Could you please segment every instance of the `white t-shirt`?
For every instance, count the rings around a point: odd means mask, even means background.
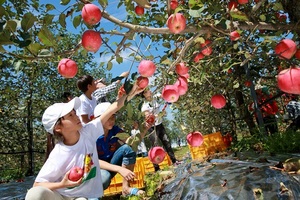
[[[84,94],[82,94],[79,98],[81,102],[81,106],[76,110],[78,117],[79,115],[82,122],[81,115],[88,115],[88,117],[91,121],[94,117],[94,110],[97,104],[97,102],[96,98],[92,96],[92,99],[90,99]]]
[[[160,96],[158,95],[154,96],[153,95],[153,100],[149,102],[148,101],[144,101],[144,102],[142,106],[141,111],[142,112],[148,111],[154,114],[155,116],[155,124],[156,126],[162,123],[162,117],[158,117],[160,112],[160,105],[157,101],[156,98]]]
[[[145,152],[147,152],[147,150],[144,140],[144,138],[143,138],[138,146],[137,154]],[[135,136],[136,134],[140,134],[140,130],[136,129],[132,129],[131,132],[131,136]]]
[[[64,196],[71,197],[76,197],[97,198],[103,196],[103,187],[101,177],[97,151],[96,145],[96,141],[99,136],[104,134],[103,127],[100,120],[94,120],[84,125],[80,131],[80,136],[79,140],[76,144],[72,146],[68,146],[61,142],[57,143],[36,178],[35,182],[60,182],[68,171],[73,167],[76,166],[82,167],[84,170],[84,178],[82,183],[78,186],[71,188],[65,188],[57,189],[57,192]]]

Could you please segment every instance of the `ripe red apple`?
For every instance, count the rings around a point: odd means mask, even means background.
[[[231,69],[230,67],[227,72],[229,74],[231,74],[233,71],[232,67]]]
[[[300,49],[297,49],[296,53],[294,54],[295,58],[300,59]]]
[[[170,4],[170,8],[173,10],[174,10],[178,7],[178,3],[177,0],[171,0]]]
[[[282,59],[284,58],[289,59],[296,53],[297,49],[296,43],[293,40],[289,39],[283,39],[276,45],[275,49],[275,53]]]
[[[162,91],[162,97],[166,102],[171,103],[176,102],[179,98],[178,88],[174,85],[165,85]]]
[[[170,15],[167,21],[167,27],[169,28],[170,32],[177,34],[181,32],[185,29],[186,25],[186,18],[182,15],[184,14],[178,13]]]
[[[144,8],[138,5],[135,7],[135,13],[140,16],[144,14]]]
[[[231,0],[228,4],[228,9],[231,10],[237,8],[238,4],[235,0]]]
[[[152,62],[154,61],[148,60],[142,60],[139,65],[138,67],[138,71],[141,76],[145,77],[149,77],[153,75],[156,69],[156,67],[154,63]]]
[[[250,87],[251,85],[251,81],[247,81],[249,80],[245,81],[244,85],[247,87]]]
[[[144,88],[148,86],[149,82],[149,81],[148,77],[139,76],[137,79],[137,85],[138,87],[143,89]]]
[[[187,92],[188,88],[188,83],[186,78],[182,76],[179,76],[177,80],[174,84],[177,88],[178,89],[178,93],[179,95],[183,95]]]
[[[202,145],[204,141],[204,137],[203,136],[200,132],[196,131],[189,133],[186,137],[186,139],[189,145],[193,147],[197,147]]]
[[[149,150],[148,155],[148,157],[151,162],[155,164],[159,164],[159,163],[163,162],[164,159],[166,155],[166,153],[162,147],[156,146],[157,147],[153,147]]]
[[[94,25],[98,23],[100,20],[102,16],[102,13],[99,7],[93,4],[85,4],[82,9],[82,18],[86,24],[90,25]]]
[[[291,68],[283,70],[278,74],[277,79],[278,88],[284,92],[294,94],[300,94],[300,68],[296,67],[291,67]]]
[[[211,100],[211,104],[214,108],[219,109],[223,108],[226,104],[226,100],[224,96],[220,94],[215,94],[217,95],[212,96]]]
[[[286,22],[287,18],[287,15],[285,14],[280,14],[279,19],[278,17],[279,22]]]
[[[92,30],[88,30],[84,32],[82,36],[82,45],[87,51],[96,52],[97,52],[102,44],[102,39],[99,32]]]
[[[241,4],[246,4],[250,1],[248,0],[238,0],[238,3]]]
[[[201,49],[203,49],[201,52],[203,55],[208,56],[212,54],[212,47],[210,45],[211,41],[210,40],[206,40],[204,43],[200,44]]]
[[[233,41],[237,41],[240,37],[240,36],[239,32],[235,31],[234,31],[230,33],[230,40]]]
[[[185,63],[182,62],[180,63],[175,66],[175,70],[177,74],[183,76],[181,75],[187,74],[189,69],[185,64]]]
[[[254,0],[255,3],[257,3],[261,0]]]
[[[222,136],[223,140],[224,143],[226,147],[229,147],[230,146],[233,139],[230,133],[225,134],[227,135]]]
[[[149,114],[146,118],[146,123],[151,124],[149,125],[154,125],[155,121],[155,115],[151,114]]]
[[[76,62],[72,60],[67,58],[63,58],[59,63],[57,68],[60,75],[61,74],[63,77],[68,78],[72,78],[77,74],[78,68]]]
[[[197,54],[194,58],[194,62],[198,63],[199,61],[205,57],[201,52]]]
[[[83,169],[77,166],[75,166],[71,168],[70,173],[68,176],[68,179],[72,181],[77,181],[81,178],[82,178],[84,173]]]

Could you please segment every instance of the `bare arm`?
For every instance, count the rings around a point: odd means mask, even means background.
[[[103,160],[99,160],[100,167],[101,169],[109,171],[118,173],[128,181],[134,179],[135,177],[135,173],[130,170],[124,167],[123,167],[109,163]]]
[[[70,187],[74,187],[80,185],[81,181],[82,183],[82,178],[75,182],[69,180],[68,177],[68,176],[70,172],[68,172],[60,182],[34,182],[34,187],[37,186],[42,186],[47,188],[51,190],[54,190],[62,188]]]

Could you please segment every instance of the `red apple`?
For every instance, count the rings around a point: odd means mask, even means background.
[[[223,140],[224,143],[226,147],[229,147],[230,146],[233,139],[230,133],[225,134],[227,135],[222,136]]]
[[[237,8],[238,4],[235,0],[231,0],[228,4],[228,9],[231,10]]]
[[[63,77],[68,78],[72,78],[77,74],[78,68],[76,62],[72,60],[67,58],[63,58],[59,63],[57,68],[60,75],[61,74]]]
[[[153,147],[149,150],[148,155],[148,157],[151,162],[155,164],[159,164],[159,163],[163,162],[164,159],[166,155],[166,153],[162,147],[156,146],[157,147]]]
[[[179,98],[178,88],[174,85],[165,85],[162,91],[162,97],[166,102],[171,103],[176,102]]]
[[[230,33],[230,40],[233,41],[237,41],[240,37],[240,36],[239,32],[235,31],[234,31]]]
[[[77,181],[81,178],[82,178],[84,173],[83,169],[77,166],[73,167],[72,167],[70,171],[70,174],[68,175],[68,179],[72,181]]]
[[[231,74],[233,71],[232,67],[231,69],[230,67],[227,72],[229,74]]]
[[[300,68],[296,67],[291,67],[291,68],[283,70],[278,74],[277,79],[278,88],[284,92],[294,94],[300,94]]]
[[[245,81],[244,85],[247,87],[250,87],[251,85],[251,81]]]
[[[205,57],[201,52],[197,54],[194,58],[194,62],[198,63],[199,61]]]
[[[211,42],[210,40],[206,40],[204,43],[200,44],[201,49],[203,49],[201,52],[203,55],[208,56],[212,54],[212,48],[210,44]]]
[[[289,39],[283,39],[276,45],[275,49],[275,53],[282,59],[284,58],[289,59],[296,53],[297,49],[296,43],[293,40]]]
[[[84,32],[82,36],[82,45],[87,51],[96,52],[97,52],[102,44],[102,39],[99,32],[92,30],[88,30]]]
[[[170,4],[170,8],[173,10],[174,10],[178,7],[178,3],[177,0],[171,0]]]
[[[146,60],[142,60],[139,65],[138,67],[138,71],[141,76],[145,77],[149,77],[153,75],[156,69],[156,67],[154,63],[152,62],[154,61]]]
[[[286,22],[287,18],[286,14],[280,14],[279,19],[278,17],[279,22]]]
[[[202,145],[204,141],[203,135],[200,132],[196,131],[194,132],[192,132],[187,135],[186,139],[189,145],[193,147],[197,147]]]
[[[226,100],[224,96],[220,94],[215,94],[217,95],[212,96],[211,100],[211,104],[214,108],[219,109],[223,108],[226,104]]]
[[[185,29],[186,25],[186,20],[182,13],[178,13],[170,15],[167,21],[167,27],[169,28],[170,32],[177,34],[181,32]]]
[[[151,124],[149,125],[153,125],[155,122],[155,115],[151,114],[149,114],[146,118],[146,123]]]
[[[82,9],[82,18],[86,24],[90,25],[94,25],[98,23],[100,20],[102,16],[102,13],[99,7],[93,4],[85,4]]]
[[[254,0],[255,3],[257,3],[261,0]]]
[[[189,69],[185,64],[186,63],[181,62],[183,63],[180,63],[175,66],[175,70],[177,74],[183,76],[181,75],[187,74]]]
[[[297,49],[296,53],[294,54],[295,58],[300,59],[300,49]]]
[[[149,81],[148,77],[139,76],[137,79],[137,85],[138,87],[143,89],[144,88],[148,86],[149,82]]]
[[[135,13],[140,16],[144,14],[144,8],[138,5],[135,7]]]
[[[241,4],[246,4],[250,1],[248,0],[238,0],[238,3]]]
[[[179,76],[177,80],[174,85],[177,87],[178,93],[179,95],[183,95],[187,92],[188,88],[188,83],[186,78],[182,76]]]

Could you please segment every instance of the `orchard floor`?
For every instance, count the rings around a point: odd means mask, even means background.
[[[271,169],[270,166],[275,166],[280,161],[284,161],[289,158],[295,158],[299,165],[300,159],[300,154],[285,154],[273,156],[266,154],[258,154],[254,152],[245,152],[236,154],[226,153],[213,155],[202,161],[194,160],[193,162],[190,158],[186,158],[183,164],[171,170],[175,173],[173,177],[166,180],[160,185],[159,190],[151,199],[160,199],[171,200],[175,199],[186,200],[237,200],[254,200],[258,199],[265,200],[295,200],[300,199],[300,174],[292,174],[277,170]],[[26,192],[32,185],[35,177],[27,177],[24,182],[19,183],[15,182],[0,184],[0,200],[11,200],[24,199]],[[119,196],[102,198],[105,200],[119,199]]]

